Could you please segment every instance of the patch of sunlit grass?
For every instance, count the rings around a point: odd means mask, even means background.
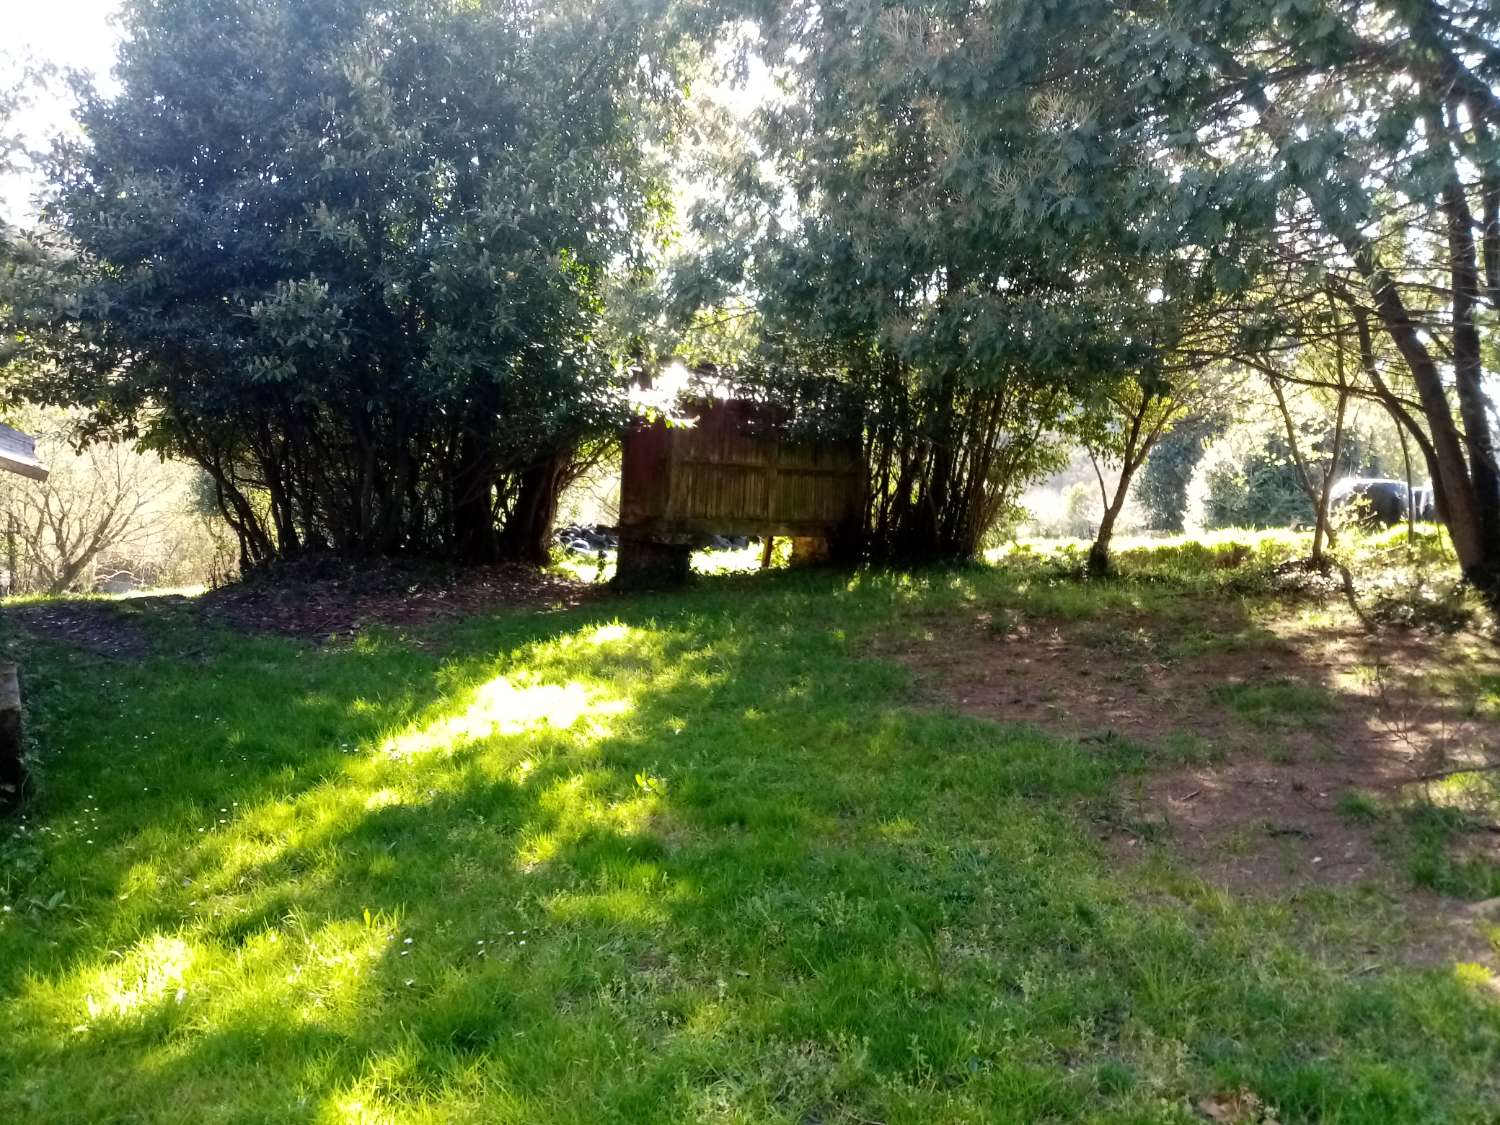
[[[1488,996],[1493,1002],[1500,1003],[1500,977],[1486,966],[1471,962],[1459,963],[1455,968],[1455,975],[1460,983],[1480,994]]]
[[[77,1030],[84,1031],[100,1022],[140,1016],[156,1004],[169,998],[180,1005],[187,996],[186,977],[193,964],[194,952],[182,939],[156,935],[121,954],[117,964],[94,972],[81,986],[85,989],[84,1006],[87,1019]]]
[[[601,737],[607,730],[606,720],[629,710],[629,700],[610,696],[575,680],[560,684],[532,682],[499,675],[476,689],[462,710],[386,739],[380,750],[395,759],[433,751],[453,752],[496,735],[514,735],[544,727],[566,731],[584,723],[590,736]]]

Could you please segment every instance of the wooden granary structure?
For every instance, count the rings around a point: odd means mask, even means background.
[[[861,519],[865,476],[858,441],[800,441],[787,436],[783,413],[771,406],[742,399],[703,398],[682,406],[680,419],[637,419],[624,436],[619,514],[619,580],[624,584],[646,584],[686,578],[691,548],[711,535],[786,536],[807,546],[837,544],[856,536]]]

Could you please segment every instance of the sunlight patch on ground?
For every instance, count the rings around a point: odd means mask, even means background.
[[[68,1027],[74,1036],[106,1031],[115,1032],[160,1018],[222,1028],[259,1025],[268,1020],[323,1024],[353,1018],[368,1001],[367,991],[374,968],[405,950],[399,916],[367,912],[363,921],[337,920],[308,928],[294,910],[279,923],[244,937],[235,956],[226,958],[223,944],[205,934],[151,934],[127,949],[110,951],[105,957],[52,979],[35,979],[19,999],[29,1014],[23,1025],[30,1035],[56,1034]]]
[[[395,1119],[376,1105],[367,1105],[365,1099],[368,1095],[362,1092],[338,1100],[335,1106],[338,1121],[354,1125],[374,1125]]]
[[[1484,965],[1466,962],[1455,965],[1455,975],[1461,983],[1475,990],[1477,994],[1486,995],[1491,999],[1500,1001],[1500,979]]]
[[[113,967],[100,970],[87,987],[84,999],[86,1022],[74,1030],[84,1031],[101,1022],[140,1014],[168,997],[180,1004],[186,997],[185,981],[195,959],[195,951],[179,938],[156,935],[139,943]]]
[[[695,552],[692,559],[692,569],[698,574],[716,574],[748,573],[760,570],[762,566],[763,544],[754,543],[742,548]]]
[[[597,647],[606,644],[627,640],[640,634],[640,630],[636,630],[620,622],[616,621],[611,623],[599,626],[582,634],[582,639],[587,643]]]
[[[1311,539],[1308,533],[1281,528],[1264,529],[1227,527],[1192,534],[1146,533],[1114,536],[1112,543],[1113,550],[1120,553],[1138,550],[1170,549],[1183,546],[1203,547],[1211,550],[1241,544],[1256,553],[1271,549],[1296,550]],[[1072,552],[1085,553],[1092,545],[1093,540],[1080,538],[1021,537],[982,552],[984,559],[992,563],[1000,562],[1013,555],[1034,553],[1041,555]]]
[[[329,1018],[352,1017],[360,1011],[366,980],[385,957],[409,947],[400,945],[399,927],[383,915],[371,915],[363,926],[352,922],[332,921],[304,935],[298,958],[285,976],[285,982],[297,989],[302,998],[300,1016],[306,1021]]]
[[[147,587],[106,596],[116,600],[125,601],[146,597],[165,597],[170,596],[191,598],[200,596],[206,592],[207,587],[201,584],[177,586]]]
[[[464,711],[388,738],[380,749],[391,758],[402,759],[426,752],[455,750],[498,734],[507,735],[542,729],[567,730],[579,729],[596,738],[608,732],[608,721],[629,711],[631,702],[575,680],[560,684],[541,683],[500,675],[477,688]]]

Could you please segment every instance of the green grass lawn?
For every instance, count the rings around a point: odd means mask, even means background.
[[[148,621],[152,656],[109,661],[54,647],[27,654],[30,729],[43,749],[39,803],[0,845],[0,1122],[683,1122],[1198,1121],[1205,1103],[1271,1106],[1263,1120],[1332,1122],[1495,1121],[1500,1114],[1500,998],[1476,967],[1410,968],[1377,952],[1396,924],[1391,899],[1365,887],[1258,899],[1207,887],[1167,857],[1125,865],[1098,842],[1095,817],[1128,772],[1150,769],[1151,757],[916,706],[908,671],[874,654],[874,638],[962,606],[1036,606],[1080,615],[1171,600],[1170,586],[1145,582],[1086,589],[981,568],[919,577],[779,574],[713,578],[680,595],[608,599],[564,613],[511,613],[404,633],[373,631],[345,648],[193,630],[171,615]],[[1313,706],[1297,699],[1236,698],[1252,714]]]

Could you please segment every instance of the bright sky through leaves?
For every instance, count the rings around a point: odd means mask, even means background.
[[[118,0],[20,0],[5,10],[6,38],[0,53],[0,75],[7,86],[14,80],[16,69],[28,62],[89,71],[107,86],[118,34],[111,18],[118,7]],[[32,106],[21,118],[28,142],[38,145],[68,124],[67,103],[61,100]],[[19,220],[30,213],[29,200],[36,182],[27,175],[0,177],[0,218]]]

